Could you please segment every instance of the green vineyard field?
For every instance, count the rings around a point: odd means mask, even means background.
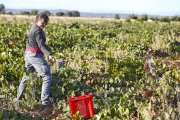
[[[55,112],[43,111],[40,104],[41,85],[42,81],[38,75],[34,74],[29,74],[27,86],[22,102],[16,105],[16,99],[17,89],[22,77],[24,64],[24,60],[23,56],[25,49],[25,45],[32,22],[27,20],[19,22],[18,21],[8,22],[1,20],[0,23],[0,106],[0,119],[4,120],[8,119],[13,120],[37,119],[41,120],[45,119],[70,120],[71,116],[67,98],[92,93],[94,106],[95,116],[91,120],[178,120],[180,117],[180,77],[180,23],[170,22],[171,23],[155,22],[143,22],[137,21],[133,22],[111,21],[105,21],[97,23],[80,22],[60,23],[49,23],[45,30],[48,45],[52,47],[53,54],[57,61],[49,61],[53,77],[50,97],[56,109]],[[76,120],[85,119],[77,115]],[[63,61],[64,64],[60,66],[59,63]]]

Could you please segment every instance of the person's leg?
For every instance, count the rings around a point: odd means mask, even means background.
[[[26,73],[29,72],[35,72],[35,70],[33,66],[32,66],[27,58],[28,58],[26,53],[25,58],[25,67],[22,79],[19,86],[17,93],[17,100],[21,100],[23,95],[23,93],[26,87],[26,82],[27,78]]]
[[[43,81],[42,88],[41,96],[41,100],[43,105],[51,105],[51,102],[49,98],[50,90],[51,85],[52,77],[49,65],[48,64],[44,58],[44,57],[45,56],[41,55],[38,54],[34,56],[30,56],[28,57],[30,62],[33,66],[38,74],[42,77]]]
[[[17,100],[21,100],[22,98],[22,96],[26,86],[26,73],[24,71],[22,79],[19,85],[19,87],[17,93]]]

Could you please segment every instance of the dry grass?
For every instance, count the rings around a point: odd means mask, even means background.
[[[121,19],[117,20],[113,18],[96,18],[80,17],[68,17],[54,16],[50,16],[50,23],[65,23],[80,22],[96,23],[107,22],[113,22],[124,21],[124,19]],[[33,22],[35,18],[35,16],[19,15],[0,15],[0,21],[5,21],[10,22],[15,21],[20,22],[24,21],[25,22]]]

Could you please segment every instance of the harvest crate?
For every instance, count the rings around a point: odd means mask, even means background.
[[[68,99],[70,110],[72,117],[73,117],[75,113],[79,111],[81,117],[82,116],[85,118],[90,118],[94,116],[94,111],[92,97],[93,96],[90,92],[88,95],[84,95],[72,98],[68,98]]]

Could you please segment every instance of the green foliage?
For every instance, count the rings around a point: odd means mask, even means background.
[[[6,14],[10,15],[14,15],[13,14],[12,12],[6,12]]]
[[[132,19],[128,18],[124,20],[127,22],[131,22],[131,20]]]
[[[176,57],[180,55],[180,42],[176,41],[178,40],[173,40],[170,44],[170,50],[172,54],[176,55]]]
[[[138,19],[138,16],[134,14],[133,14],[129,15],[130,20],[131,19],[136,19],[134,20]]]
[[[180,21],[180,16],[174,16],[170,18],[172,22],[173,21]]]
[[[64,16],[65,15],[64,12],[58,12],[57,11],[56,16]]]
[[[143,15],[138,19],[141,21],[147,21],[148,19],[148,15],[145,14]]]
[[[30,11],[32,12],[29,14],[33,15],[37,15],[38,14],[38,10],[34,9]]]
[[[80,12],[78,11],[66,11],[65,14],[66,16],[71,17],[80,17]]]
[[[166,22],[175,21],[180,21],[180,17],[178,16],[173,16],[171,17],[150,17],[151,20],[156,21]]]
[[[150,17],[150,19],[154,21],[158,21],[160,19],[157,17]]]
[[[30,12],[26,11],[21,11],[20,10],[19,15],[30,15]]]
[[[86,94],[93,93],[93,99],[95,114],[94,119],[101,120],[115,119],[113,120],[126,119],[173,119],[180,114],[177,101],[179,78],[180,73],[179,68],[173,67],[168,67],[168,64],[161,62],[162,58],[154,57],[154,73],[157,73],[157,79],[153,81],[151,77],[147,76],[145,79],[144,72],[144,57],[148,48],[154,47],[154,42],[160,41],[164,51],[166,51],[171,55],[168,59],[175,59],[179,57],[179,41],[178,43],[179,27],[177,22],[172,24],[161,22],[157,22],[149,23],[136,21],[138,22],[111,22],[93,23],[93,24],[82,22],[74,22],[66,24],[62,24],[50,23],[46,29],[47,42],[52,47],[54,55],[57,59],[56,63],[49,63],[51,67],[53,78],[50,96],[56,108],[60,110],[62,114],[57,118],[62,119],[70,119],[70,115],[67,98]],[[17,88],[22,77],[24,64],[23,55],[25,48],[25,43],[27,39],[27,30],[31,28],[31,24],[14,22],[8,23],[1,21],[0,24],[0,57],[0,101],[2,101],[2,99],[9,100],[9,102],[0,102],[0,115],[0,119],[55,119],[58,117],[52,116],[43,116],[37,117],[32,115],[32,111],[39,109],[41,89],[42,80],[40,78],[37,74],[29,74],[26,90],[24,94],[24,98],[20,106],[21,109],[16,109],[15,102]],[[60,59],[64,59],[64,66],[60,68],[58,63]],[[78,113],[74,116],[78,119]],[[147,90],[150,92],[147,94]],[[24,113],[20,110],[22,109]]]
[[[135,60],[134,58],[132,59],[128,57],[126,58],[125,58],[119,61],[120,60],[116,59],[118,60],[110,58],[108,59],[109,65],[108,73],[110,74],[112,78],[116,78],[118,77],[119,79],[123,79],[127,80],[127,79],[131,81],[138,80],[136,79],[141,79],[142,75],[142,68],[143,64],[142,61],[137,60],[139,59]]]
[[[163,17],[159,19],[161,22],[170,22],[170,18],[168,17]]]

